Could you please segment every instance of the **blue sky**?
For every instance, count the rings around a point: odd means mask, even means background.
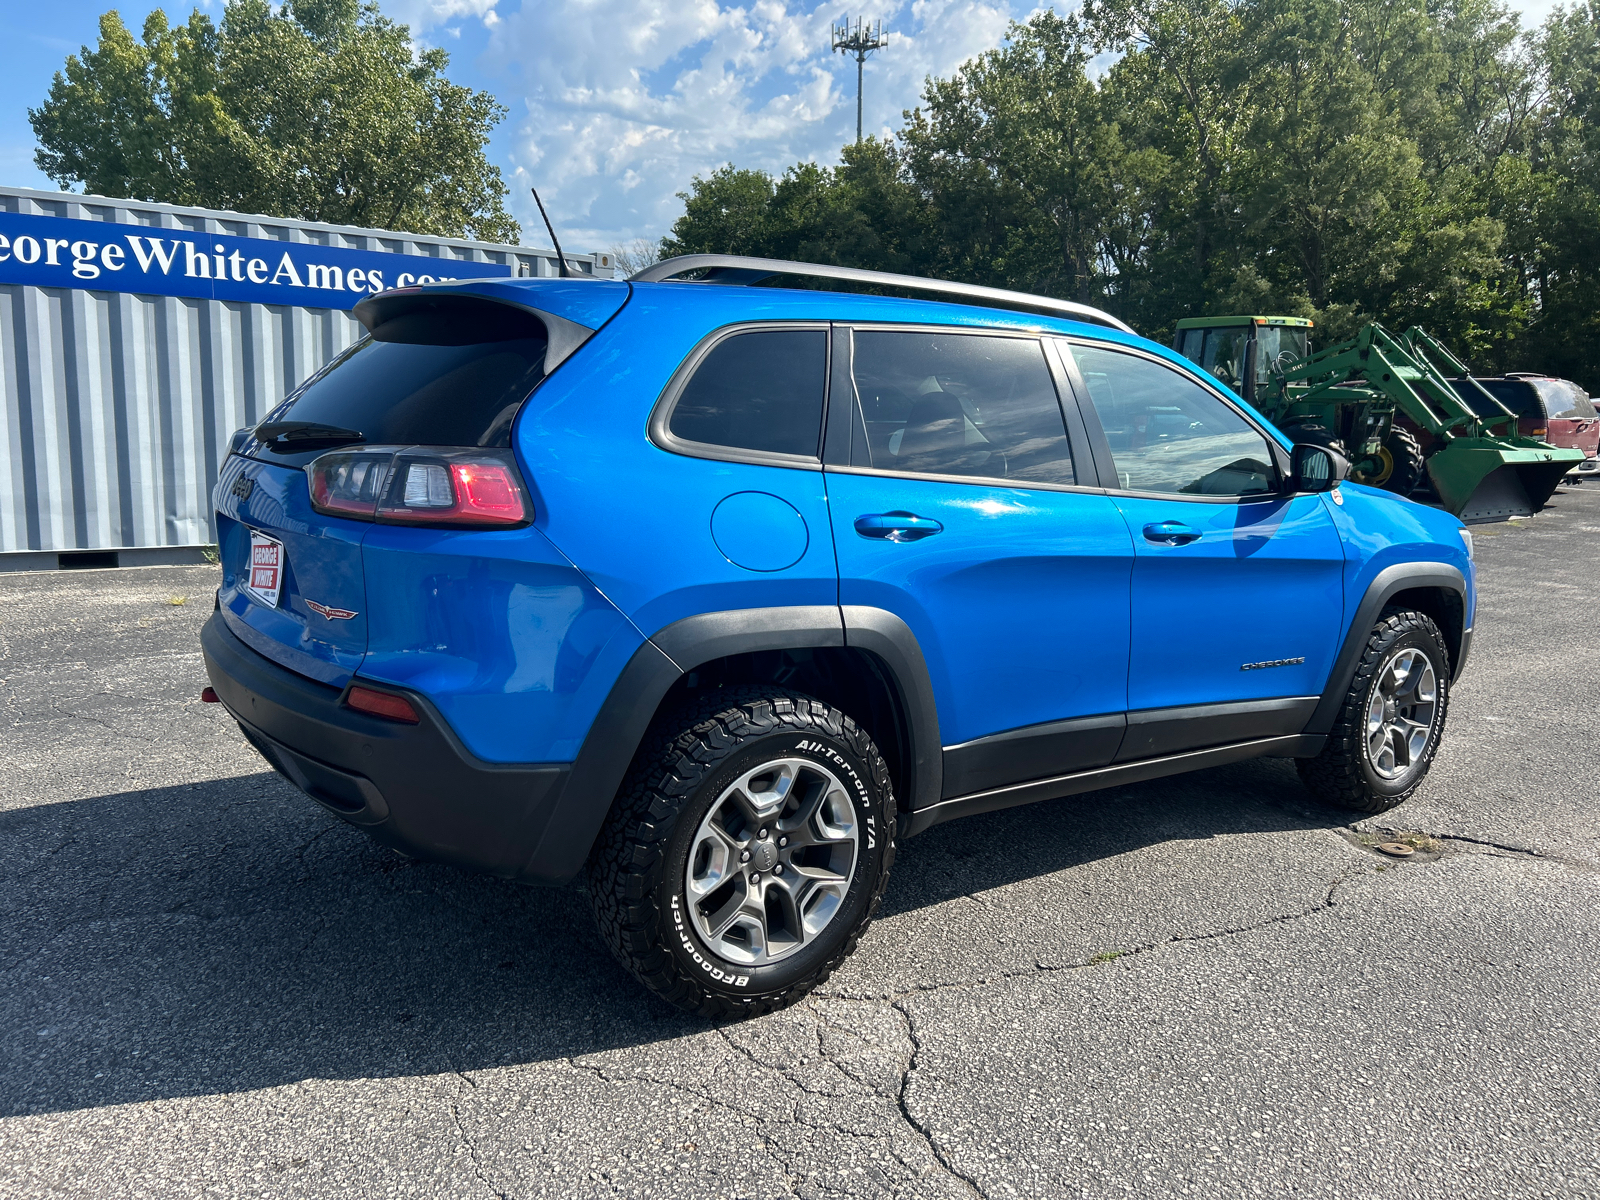
[[[452,80],[495,93],[511,113],[495,132],[488,152],[514,190],[510,203],[530,244],[546,241],[526,185],[537,183],[569,251],[602,249],[637,237],[660,237],[682,209],[675,193],[725,161],[777,170],[803,158],[831,163],[854,132],[854,62],[828,52],[829,23],[847,14],[842,5],[756,0],[736,5],[695,0],[379,0],[386,14],[409,25],[416,40],[448,50]],[[884,0],[873,7],[848,9],[883,19],[891,44],[867,65],[866,128],[888,133],[916,100],[927,75],[943,75],[1001,38],[1009,22],[1037,10],[1036,0]],[[25,109],[39,104],[66,55],[95,40],[98,15],[113,5],[106,0],[8,1],[0,6],[0,184],[54,189],[32,163],[34,143]],[[161,4],[135,0],[116,5],[135,33],[155,6],[182,21],[197,0]],[[1554,0],[1516,4],[1528,25],[1543,19]],[[199,0],[198,6],[218,14],[223,0]]]

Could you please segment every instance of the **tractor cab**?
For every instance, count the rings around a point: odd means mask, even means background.
[[[1309,319],[1283,316],[1227,316],[1183,319],[1177,323],[1174,348],[1254,405],[1258,392],[1265,389],[1275,367],[1279,373],[1309,356],[1309,336],[1314,323]]]

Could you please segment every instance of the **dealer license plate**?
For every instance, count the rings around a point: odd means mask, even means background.
[[[248,574],[244,584],[246,592],[260,603],[272,608],[278,607],[281,592],[285,562],[284,547],[282,543],[262,533],[252,531]]]

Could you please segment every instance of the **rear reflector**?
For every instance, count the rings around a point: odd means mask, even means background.
[[[420,719],[412,705],[404,697],[353,685],[346,696],[346,704],[352,709],[391,720],[412,724],[418,724]]]
[[[202,691],[200,695],[201,702],[208,703],[220,703],[219,698],[213,687],[207,686]]]

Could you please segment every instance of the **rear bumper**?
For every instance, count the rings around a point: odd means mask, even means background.
[[[569,764],[490,764],[470,755],[425,697],[405,692],[422,718],[418,726],[400,724],[358,713],[341,704],[343,693],[275,664],[248,647],[224,624],[218,612],[205,625],[200,639],[211,685],[250,741],[273,767],[324,808],[370,833],[376,840],[407,854],[535,883],[565,883],[578,864],[536,854],[558,808],[570,774]]]

